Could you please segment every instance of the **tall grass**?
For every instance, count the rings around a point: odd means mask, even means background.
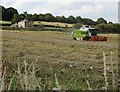
[[[112,74],[112,85],[114,91],[115,89],[115,73],[112,71],[111,70]],[[110,52],[111,58],[111,62],[113,62],[113,55],[112,57],[113,53],[114,52]]]
[[[33,63],[29,66],[28,65],[25,59],[24,62],[24,71],[22,71],[23,69],[19,66],[21,66],[18,62],[17,65],[17,70],[13,71],[16,73],[12,73],[12,77],[11,75],[7,75],[7,77],[5,77],[8,71],[6,71],[6,66],[3,72],[3,74],[0,79],[0,92],[3,90],[15,90],[13,89],[18,90],[16,89],[21,90],[36,90],[36,88],[40,90],[41,90],[41,88],[40,84],[36,78],[35,72],[36,72],[35,66],[35,62]],[[11,77],[9,81],[8,85],[6,85],[5,80],[10,77]],[[32,67],[32,70],[28,70],[28,66],[29,68]],[[16,88],[14,88],[15,85],[18,87]],[[15,82],[16,84],[14,85]],[[18,80],[15,80],[16,79]]]
[[[4,72],[0,79],[0,92],[3,90],[4,90],[4,78],[5,72]]]
[[[87,79],[88,90],[92,90],[92,88],[91,88],[88,80]]]
[[[105,56],[105,52],[103,52],[103,57],[104,69],[104,75],[105,81],[104,79],[105,83],[105,88],[107,91],[108,86],[107,77],[107,71],[106,62],[105,58],[106,60]]]
[[[30,64],[27,63],[26,58],[23,63],[22,61],[22,65],[20,62],[17,62],[17,69],[13,72],[15,73],[10,72],[12,73],[6,77],[6,75],[8,71],[6,71],[6,66],[3,73],[2,71],[2,75],[0,79],[0,92],[3,90],[46,90],[41,81],[41,78],[38,78],[36,75],[36,71],[38,71],[40,70],[36,68],[36,62],[39,60],[37,59]],[[106,61],[105,52],[103,52],[103,66],[104,72],[103,70],[104,78],[104,83],[105,83],[103,87],[104,87],[104,90],[108,90],[109,83],[108,82],[107,70]],[[59,90],[63,89],[61,87],[60,80],[56,72],[55,71],[54,73],[52,68],[50,68],[52,72],[54,81],[55,87],[54,87],[50,90]],[[89,81],[88,78],[86,81],[85,79],[85,84],[86,84],[88,88],[87,90],[95,90],[91,87],[93,87],[91,83],[92,80],[89,77]],[[115,77],[116,77],[113,71],[112,72],[112,84],[114,90],[115,88]],[[72,79],[68,81],[68,86],[71,83],[73,82],[71,81],[75,79],[73,77]],[[9,82],[7,83],[6,84],[6,79],[9,78]],[[112,52],[111,54],[111,61],[112,59]],[[49,63],[49,67],[51,67],[50,65]],[[91,74],[90,76],[92,76]],[[79,86],[81,86],[80,84]]]

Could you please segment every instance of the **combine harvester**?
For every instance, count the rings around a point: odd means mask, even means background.
[[[107,41],[107,37],[105,36],[98,36],[97,34],[99,30],[100,29],[93,28],[89,26],[83,26],[78,30],[73,30],[72,33],[72,38],[75,40],[80,40],[93,41]]]

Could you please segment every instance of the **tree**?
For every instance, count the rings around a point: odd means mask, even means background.
[[[20,21],[24,19],[25,17],[25,15],[23,14],[15,14],[13,18],[12,19],[12,24]]]
[[[5,8],[2,6],[0,6],[0,20],[4,20],[4,17],[2,16],[5,16]]]
[[[39,15],[37,15],[36,13],[32,15],[30,19],[32,21],[38,21],[39,19]]]
[[[54,15],[53,17],[51,13],[46,13],[45,16],[45,21],[49,22],[53,22],[54,20]]]
[[[45,18],[44,14],[39,14],[39,21],[44,21],[45,19]]]
[[[112,24],[114,23],[110,21],[108,24]]]
[[[91,25],[95,25],[97,23],[91,19],[87,18],[83,18],[83,24]]]
[[[101,29],[99,30],[103,33],[120,33],[120,29],[119,31],[120,27],[120,24],[98,24],[97,27]]]
[[[27,11],[24,12],[25,19],[29,18],[28,17]]]
[[[72,23],[70,24],[75,23],[76,23],[76,21],[75,17],[73,17],[72,15],[70,16],[66,19],[67,21],[67,23]]]
[[[11,7],[12,8],[7,8],[5,11],[5,20],[7,21],[11,21],[15,14],[18,14],[17,10]]]
[[[27,14],[27,19],[31,21],[31,19],[33,15],[31,14]]]
[[[98,23],[96,24],[103,24],[101,23],[106,24],[107,24],[107,21],[106,20],[102,18],[98,18],[96,22]]]
[[[83,23],[83,18],[82,20],[81,16],[77,16],[76,18],[76,22],[79,23]]]
[[[15,14],[18,14],[18,11],[15,9],[11,7],[10,8],[6,8],[6,9],[2,6],[0,6],[0,8],[2,11],[2,20],[7,21],[11,21]]]
[[[56,16],[57,22],[61,22],[65,23],[66,22],[66,18],[63,16]]]

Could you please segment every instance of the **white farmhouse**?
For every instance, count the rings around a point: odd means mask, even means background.
[[[19,23],[18,21],[18,27],[21,28],[19,27],[24,28],[29,28],[33,27],[33,22],[25,19],[23,21],[22,19]]]

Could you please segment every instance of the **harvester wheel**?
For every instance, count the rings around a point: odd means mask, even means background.
[[[104,41],[107,41],[107,37],[104,37]]]
[[[90,40],[90,37],[87,37],[87,36],[82,39],[88,41]]]
[[[75,37],[72,39],[77,40]]]

